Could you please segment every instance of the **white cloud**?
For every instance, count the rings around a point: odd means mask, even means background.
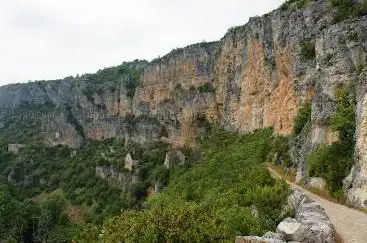
[[[282,0],[260,0],[254,1],[232,0],[221,1],[211,0],[129,0],[65,0],[61,1],[39,0],[0,0],[0,85],[13,82],[21,82],[32,80],[52,79],[89,72],[93,72],[105,67],[119,64],[123,61],[127,61],[137,59],[151,59],[168,53],[171,49],[188,45],[204,40],[208,41],[219,40],[230,26],[246,24],[249,17],[263,14],[279,6]]]

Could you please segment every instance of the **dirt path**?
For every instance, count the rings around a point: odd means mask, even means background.
[[[287,182],[291,187],[296,188],[304,192],[308,196],[320,204],[320,206],[324,208],[331,221],[339,235],[343,238],[344,242],[349,243],[367,243],[367,214],[354,209],[349,208],[346,206],[329,201],[315,194],[310,192],[299,186],[291,182],[287,181]],[[280,179],[281,177],[277,172],[270,168],[268,168],[271,173]]]

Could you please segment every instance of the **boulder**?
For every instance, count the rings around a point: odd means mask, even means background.
[[[282,235],[281,234],[269,231],[270,232],[266,232],[262,237],[263,238],[268,238],[277,239],[282,241],[284,240]]]
[[[286,207],[288,209],[294,210],[295,214],[295,218],[287,218],[280,222],[276,229],[277,233],[272,232],[268,232],[261,237],[248,236],[244,237],[237,237],[235,242],[242,243],[284,242],[315,243],[335,243],[335,230],[329,220],[329,219],[324,210],[320,205],[305,195],[302,191],[296,189],[289,195]]]
[[[307,242],[324,243],[335,243],[335,230],[332,225],[330,221],[323,208],[318,204],[303,193],[300,190],[294,189],[288,198],[288,206],[293,208],[295,211],[295,218],[293,219],[288,218],[283,221],[279,224],[277,228],[277,232],[282,234],[286,240],[291,241]]]
[[[287,218],[281,222],[277,227],[276,231],[283,236],[283,238],[287,240],[288,241],[297,241],[302,242],[305,238],[307,227],[304,225],[300,223],[295,219],[291,218]]]
[[[23,144],[9,144],[8,147],[8,152],[11,152],[15,154],[19,154],[20,150],[21,149],[25,147],[27,145]]]
[[[148,197],[151,197],[156,195],[160,192],[161,188],[161,184],[160,183],[156,183],[154,184],[149,186],[149,188],[147,190]]]
[[[139,161],[137,160],[133,160],[130,153],[128,153],[125,158],[124,168],[130,171],[134,170],[132,169],[134,168],[138,165]]]
[[[325,180],[325,179],[318,177],[310,177],[308,181],[308,185],[309,187],[317,189],[321,191],[325,191],[326,189],[327,184]]]
[[[136,176],[129,172],[122,172],[118,170],[118,169],[111,165],[105,165],[101,166],[96,166],[95,169],[95,175],[109,182],[118,182],[121,186],[132,185],[139,183],[138,176]]]
[[[185,155],[179,150],[174,150],[166,153],[166,158],[165,156],[164,164],[166,168],[173,168],[179,166],[181,166],[185,164]]]

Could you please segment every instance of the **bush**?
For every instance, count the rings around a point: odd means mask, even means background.
[[[330,192],[334,193],[341,189],[343,184],[342,181],[348,174],[352,164],[353,164],[353,160],[349,153],[346,153],[344,146],[340,142],[336,142],[331,145],[323,145],[321,146],[310,154],[307,159],[308,172],[310,176],[313,176],[325,178],[328,184],[328,188]]]
[[[202,93],[210,93],[214,92],[214,89],[211,83],[207,82],[209,83],[206,83],[198,87],[199,92]]]
[[[306,40],[301,42],[301,54],[303,58],[307,60],[311,60],[315,59],[316,55],[315,48],[315,42],[310,40]]]
[[[280,10],[284,11],[288,10],[293,6],[297,9],[303,8],[305,5],[313,1],[311,0],[285,0],[280,7]]]
[[[292,166],[290,157],[289,152],[289,139],[288,137],[280,136],[274,136],[270,141],[270,148],[267,157],[267,162],[271,162],[271,163],[284,165],[286,167],[290,167]]]
[[[316,176],[325,178],[327,181],[329,191],[336,197],[340,197],[340,191],[342,188],[343,180],[348,174],[353,163],[354,145],[355,147],[354,135],[356,126],[355,115],[355,99],[353,86],[343,85],[336,88],[335,93],[337,106],[337,110],[332,117],[330,127],[339,134],[339,140],[330,145],[323,145],[321,146],[310,154],[307,159],[308,172],[310,176]]]
[[[299,109],[297,116],[294,121],[293,128],[293,133],[294,135],[298,135],[303,129],[308,122],[309,122],[311,118],[311,114],[312,110],[311,103],[306,103],[304,106]]]
[[[354,135],[356,127],[355,112],[356,108],[355,93],[355,87],[348,85],[340,85],[335,90],[335,94],[337,106],[337,111],[333,115],[331,121],[331,128],[339,133],[339,139],[348,150],[353,150],[355,141],[354,140]]]

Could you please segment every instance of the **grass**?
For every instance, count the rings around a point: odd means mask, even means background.
[[[280,176],[281,174],[282,179],[284,179],[290,182],[295,183],[296,176],[296,172],[295,169],[288,169],[286,172],[281,166],[275,165],[269,165],[268,167],[272,169],[278,173]]]
[[[298,184],[299,185],[305,189],[323,198],[328,200],[329,201],[340,204],[345,204],[345,198],[342,200],[338,200],[331,195],[329,191],[317,189],[317,188],[310,187],[306,185]]]

